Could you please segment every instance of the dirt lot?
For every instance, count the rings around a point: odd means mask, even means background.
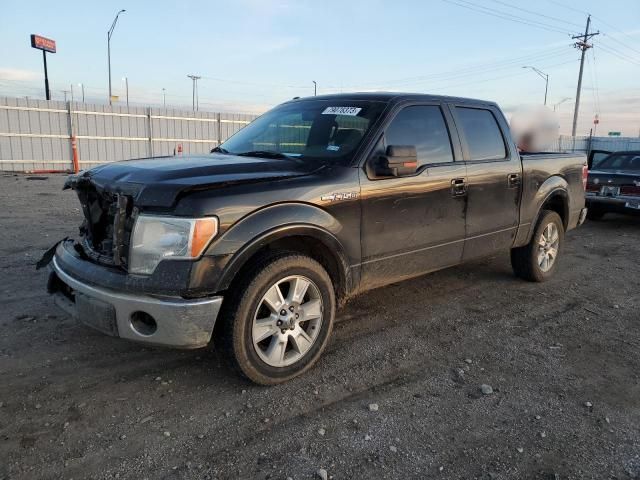
[[[148,348],[94,332],[61,314],[45,293],[46,273],[33,267],[43,251],[61,237],[75,234],[81,216],[74,194],[61,191],[63,176],[42,180],[4,174],[0,179],[0,327],[0,478],[274,478],[315,478],[320,467],[335,479],[370,478],[503,479],[640,478],[640,220],[614,216],[569,233],[559,274],[547,284],[532,284],[514,279],[506,255],[452,269],[362,295],[341,311],[331,344],[317,368],[286,385],[268,388],[253,386],[225,369],[212,349],[186,352]],[[492,385],[494,394],[480,394],[480,384]]]

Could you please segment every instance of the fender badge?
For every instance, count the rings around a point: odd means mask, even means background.
[[[339,192],[321,196],[321,201],[329,201],[329,202],[345,200],[355,200],[358,196],[358,192]]]

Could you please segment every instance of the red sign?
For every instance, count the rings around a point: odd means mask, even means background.
[[[31,44],[32,48],[43,50],[52,53],[56,53],[56,43],[54,40],[43,37],[38,35],[32,34],[31,37]]]

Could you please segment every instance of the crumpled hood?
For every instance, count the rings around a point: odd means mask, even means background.
[[[81,188],[83,184],[91,184],[99,191],[105,191],[130,195],[134,198],[134,203],[139,206],[168,207],[173,205],[179,194],[189,191],[223,187],[232,184],[269,181],[309,174],[318,169],[304,162],[287,159],[269,159],[219,154],[197,156],[163,157],[116,162],[99,166],[70,177],[64,188]]]

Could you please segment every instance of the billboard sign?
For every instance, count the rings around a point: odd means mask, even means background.
[[[56,44],[55,40],[49,39],[35,34],[31,34],[31,44],[32,48],[40,49],[41,50],[52,53],[56,53]]]

